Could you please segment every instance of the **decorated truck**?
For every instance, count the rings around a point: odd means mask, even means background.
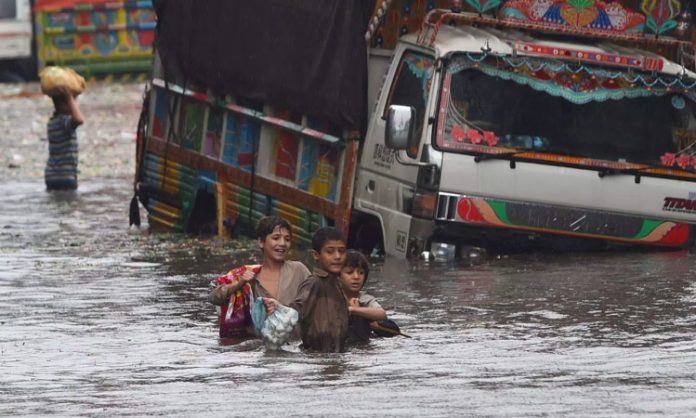
[[[151,0],[34,0],[34,15],[37,57],[39,70],[47,65],[69,66],[88,78],[146,79],[152,64],[152,47],[156,22]]]
[[[151,0],[32,0],[0,0],[0,78],[7,81],[16,81],[36,79],[38,72],[47,65],[69,66],[88,78],[146,79],[152,66],[152,46],[156,22]]]
[[[605,2],[601,0],[476,0],[446,2],[431,0],[360,2],[331,1],[305,2],[199,2],[181,0],[174,2],[154,1],[158,16],[156,60],[139,127],[135,188],[153,229],[214,232],[222,236],[249,231],[259,217],[274,213],[290,220],[300,241],[306,244],[317,227],[330,224],[345,230],[351,245],[367,252],[378,250],[395,257],[412,257],[427,251],[453,256],[472,246],[494,247],[603,248],[609,244],[681,249],[692,244],[696,217],[696,80],[690,9],[676,0]],[[139,222],[136,210],[130,222]]]

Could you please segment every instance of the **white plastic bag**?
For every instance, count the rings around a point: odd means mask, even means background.
[[[299,313],[294,309],[279,304],[271,315],[266,316],[262,298],[258,297],[252,309],[252,317],[254,321],[255,328],[260,332],[267,349],[274,350],[278,350],[282,345],[288,341],[299,319]]]

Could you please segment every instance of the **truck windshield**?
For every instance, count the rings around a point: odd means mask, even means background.
[[[696,124],[694,94],[684,82],[676,79],[639,77],[616,70],[595,69],[565,64],[528,60],[516,67],[511,60],[492,63],[467,56],[451,59],[445,74],[438,121],[437,143],[441,148],[473,153],[512,153],[530,151],[600,160],[606,160],[655,166],[674,165],[682,168],[693,167],[691,153],[696,154]]]

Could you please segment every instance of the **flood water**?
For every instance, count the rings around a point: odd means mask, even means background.
[[[494,417],[547,416],[695,416],[696,407],[696,255],[692,252],[632,253],[528,254],[493,257],[475,262],[434,263],[375,260],[365,289],[380,300],[389,314],[411,338],[380,339],[342,354],[307,354],[293,348],[279,352],[267,352],[258,340],[227,344],[218,340],[214,309],[206,300],[213,277],[257,257],[251,240],[227,242],[128,229],[128,205],[132,191],[132,140],[142,86],[94,85],[79,100],[88,123],[79,129],[82,175],[76,193],[46,193],[41,171],[48,147],[40,138],[50,107],[40,95],[24,94],[35,87],[0,87],[0,144],[4,153],[0,177],[0,416],[343,416]]]

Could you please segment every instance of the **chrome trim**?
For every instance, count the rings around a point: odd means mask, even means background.
[[[456,215],[457,203],[461,195],[457,194],[439,192],[438,195],[438,200],[435,215],[435,220],[455,221]]]

